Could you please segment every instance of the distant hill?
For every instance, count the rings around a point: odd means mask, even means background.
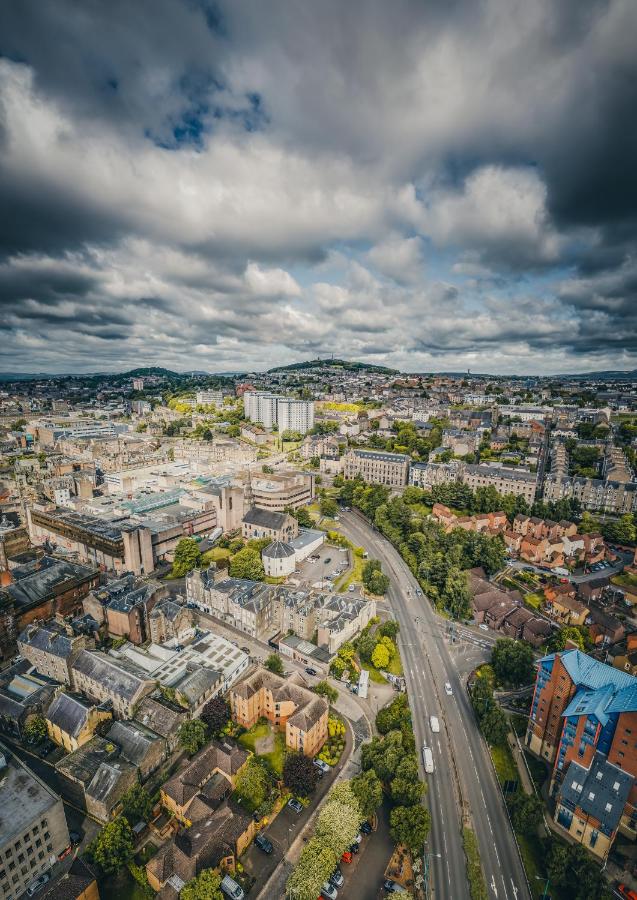
[[[132,377],[154,376],[173,377],[187,377],[185,373],[179,373],[160,367],[150,366],[152,367],[142,367],[127,371],[118,375],[117,377],[125,378]]]
[[[303,370],[318,367],[338,368],[348,371],[367,371],[390,375],[399,374],[399,370],[381,366],[360,362],[354,362],[335,358],[321,359],[316,359],[287,365],[274,368],[268,370],[268,374],[290,371]]]

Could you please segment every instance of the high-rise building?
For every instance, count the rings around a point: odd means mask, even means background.
[[[289,431],[297,431],[304,435],[314,426],[314,401],[305,401],[260,391],[246,391],[243,395],[245,417],[254,422],[259,422],[265,429],[271,429],[275,424],[280,432]]]

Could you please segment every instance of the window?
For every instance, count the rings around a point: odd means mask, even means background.
[[[594,800],[595,796],[594,792],[589,792],[588,797],[589,800]]]
[[[47,850],[48,852],[52,852],[53,848],[52,844],[48,844],[47,846]]]
[[[617,792],[618,791],[620,787],[620,783],[616,781],[613,785],[613,790]]]
[[[599,770],[596,774],[596,779],[601,782],[603,775],[604,774],[600,771]]]
[[[605,811],[609,813],[612,811],[612,804],[610,803],[606,803],[605,807]]]

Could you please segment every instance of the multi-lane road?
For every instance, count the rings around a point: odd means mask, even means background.
[[[373,557],[380,559],[390,579],[388,598],[394,615],[400,626],[400,647],[412,712],[415,736],[419,748],[426,744],[432,748],[435,768],[434,774],[426,776],[428,787],[427,801],[431,812],[432,826],[427,848],[430,854],[430,896],[447,900],[463,900],[470,897],[462,841],[463,817],[467,817],[476,831],[484,874],[491,900],[527,900],[529,893],[524,871],[485,744],[478,730],[466,691],[450,654],[439,619],[426,597],[416,595],[418,584],[395,548],[357,513],[341,513],[341,530],[358,545],[363,545]],[[429,719],[434,714],[440,721],[440,733],[432,734]],[[445,692],[445,683],[451,684],[452,695]]]

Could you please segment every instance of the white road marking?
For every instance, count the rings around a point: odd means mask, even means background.
[[[514,900],[517,900],[518,890],[514,883],[512,878],[511,877],[512,891],[513,889]]]
[[[497,899],[498,893],[495,881],[495,876],[492,876],[492,879],[490,885],[491,886],[496,897]]]

